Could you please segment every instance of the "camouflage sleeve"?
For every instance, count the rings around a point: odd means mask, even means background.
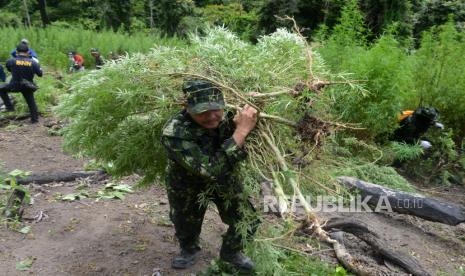
[[[162,136],[162,141],[163,144],[167,150],[169,158],[173,160],[191,173],[200,177],[210,180],[215,181],[221,177],[230,174],[238,162],[246,158],[246,153],[243,149],[239,148],[233,138],[226,139],[218,150],[212,154],[204,153],[197,144],[190,140],[173,137]]]

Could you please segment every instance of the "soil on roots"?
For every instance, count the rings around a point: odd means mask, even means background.
[[[305,113],[301,120],[297,121],[297,131],[301,138],[302,142],[312,142],[318,145],[321,145],[322,140],[328,135],[330,134],[330,125],[322,120],[314,116],[312,116],[307,113]]]

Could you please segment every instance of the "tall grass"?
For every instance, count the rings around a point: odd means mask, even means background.
[[[457,31],[454,22],[450,21],[449,22],[424,33],[421,43],[421,47],[412,56],[411,61],[413,65],[413,79],[416,89],[416,96],[408,99],[411,104],[435,106],[441,113],[441,119],[446,125],[454,130],[454,137],[458,143],[465,138],[465,61],[464,57],[465,53],[465,33]]]
[[[0,61],[3,62],[10,57],[10,53],[16,46],[22,38],[27,38],[30,42],[30,47],[38,54],[40,61],[43,66],[66,70],[69,64],[67,54],[71,50],[77,51],[85,58],[85,67],[93,68],[95,63],[90,53],[90,48],[98,48],[105,58],[110,52],[123,54],[126,53],[147,52],[156,45],[179,46],[186,45],[182,40],[174,38],[166,39],[157,34],[149,35],[145,33],[135,33],[131,35],[109,31],[96,32],[77,28],[67,28],[52,26],[45,28],[16,28],[8,27],[0,28],[0,37],[2,37],[2,43],[0,43]]]
[[[351,73],[353,79],[363,80],[367,93],[363,94],[348,93],[345,89],[332,89],[326,92],[332,101],[333,107],[332,111],[346,121],[360,123],[367,130],[358,134],[365,134],[363,138],[387,138],[397,126],[397,112],[408,109],[413,110],[421,106],[433,106],[439,110],[443,121],[447,127],[453,130],[455,141],[459,144],[465,137],[465,62],[463,58],[465,52],[465,34],[457,30],[453,22],[425,31],[418,49],[407,49],[396,39],[394,27],[390,28],[387,32],[371,44],[367,45],[364,32],[363,20],[355,20],[360,17],[360,12],[352,0],[344,10],[340,24],[336,26],[328,36],[321,41],[322,46],[318,50],[330,69],[334,72]]]

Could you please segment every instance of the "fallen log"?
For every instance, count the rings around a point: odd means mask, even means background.
[[[106,174],[102,169],[98,171],[87,171],[65,172],[50,173],[40,174],[34,174],[22,179],[18,179],[16,183],[24,185],[31,183],[40,184],[44,184],[54,182],[68,182],[73,181],[79,178],[83,178],[95,176],[103,176]]]
[[[364,200],[366,199],[369,205],[376,206],[381,202],[385,203],[389,203],[390,209],[395,212],[407,214],[419,217],[430,221],[439,222],[446,224],[455,226],[465,221],[465,208],[461,206],[440,201],[432,198],[428,198],[422,195],[399,191],[364,181],[351,177],[339,177],[337,180],[351,190],[359,190],[361,195]]]
[[[368,225],[359,220],[348,218],[339,218],[335,219],[332,219],[324,225],[325,230],[330,231],[330,230],[338,232],[335,236],[341,244],[344,244],[343,239],[343,235],[341,231],[353,234],[354,235],[365,242],[377,253],[384,259],[389,261],[392,263],[397,265],[413,275],[426,276],[431,275],[430,273],[423,269],[419,263],[411,256],[405,253],[392,248],[379,237],[376,233],[369,229]],[[357,271],[352,271],[359,274]]]

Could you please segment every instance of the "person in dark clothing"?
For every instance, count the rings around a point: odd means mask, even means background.
[[[34,75],[42,76],[43,74],[39,64],[29,57],[27,45],[20,43],[17,47],[17,57],[8,60],[6,64],[7,70],[11,72],[12,76],[10,83],[0,89],[0,95],[6,107],[7,111],[14,111],[14,106],[9,97],[8,92],[21,92],[29,108],[32,123],[38,122],[38,112],[33,93],[37,90],[37,86],[33,82]]]
[[[399,117],[399,128],[395,131],[393,136],[393,140],[410,144],[414,144],[419,143],[424,149],[428,149],[432,146],[430,142],[425,140],[421,140],[421,136],[423,136],[430,128],[434,126],[438,128],[445,128],[442,124],[437,121],[439,114],[438,110],[436,108],[428,107],[421,107],[413,111],[403,111]]]
[[[101,69],[101,68],[104,64],[105,63],[100,53],[97,48],[92,48],[90,51],[91,55],[95,58],[95,65],[96,69]]]
[[[0,80],[3,82],[7,81],[6,80],[6,75],[4,71],[3,67],[0,63]]]
[[[38,61],[38,57],[36,52],[30,48],[29,47],[29,41],[27,39],[23,38],[20,43],[25,45],[28,46],[29,50],[28,51],[28,57],[35,58],[37,62]],[[11,56],[14,58],[16,58],[17,57],[17,53],[16,49],[13,49],[11,52]]]
[[[193,80],[187,82],[183,90],[187,99],[187,108],[181,111],[168,121],[163,129],[161,141],[167,151],[169,160],[166,180],[168,197],[170,205],[170,217],[174,225],[181,249],[181,253],[172,260],[172,267],[180,269],[189,267],[193,265],[200,249],[199,244],[199,237],[204,216],[207,209],[207,203],[203,205],[199,198],[202,193],[214,202],[217,207],[222,221],[230,226],[224,236],[220,254],[221,259],[232,264],[236,268],[243,272],[250,272],[254,270],[254,264],[251,259],[241,253],[244,241],[237,228],[238,223],[244,220],[244,213],[252,214],[250,221],[246,221],[249,225],[246,238],[251,240],[259,224],[259,219],[253,206],[243,191],[242,184],[237,175],[237,165],[246,158],[247,154],[243,148],[247,136],[254,129],[257,119],[257,110],[252,107],[247,106],[235,116],[230,112],[224,114],[224,99],[221,91],[208,82],[201,80]]]

